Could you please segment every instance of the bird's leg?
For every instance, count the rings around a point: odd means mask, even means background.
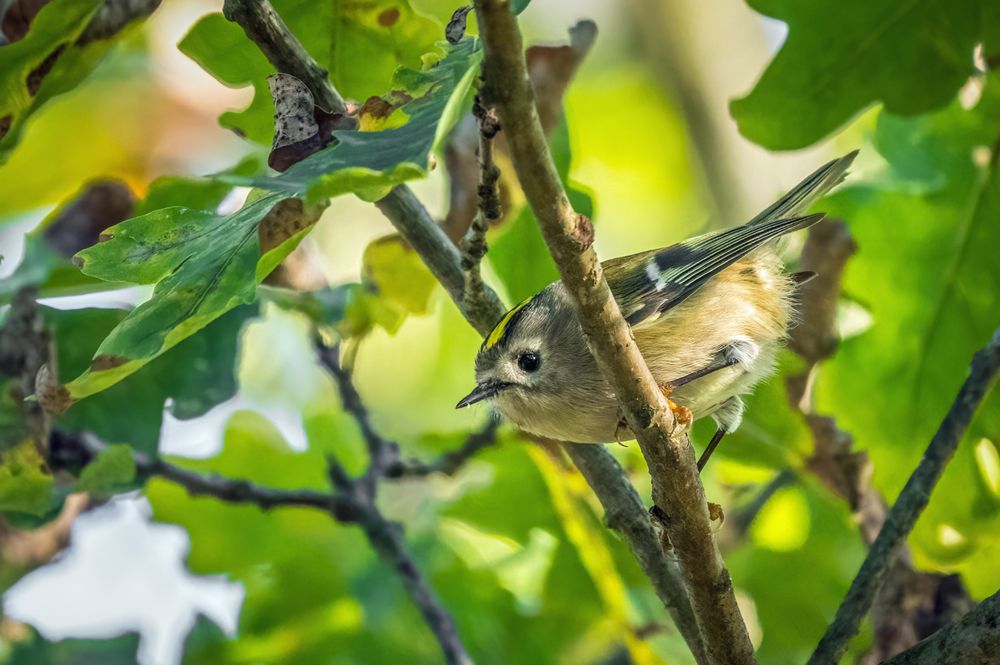
[[[736,395],[726,400],[711,414],[719,427],[700,457],[697,464],[699,472],[703,470],[712,455],[725,435],[736,430],[742,422],[744,407],[742,399]]]
[[[671,381],[667,385],[671,389],[675,389],[693,381],[718,371],[737,365],[749,365],[757,356],[760,350],[757,344],[748,338],[742,337],[737,337],[716,352],[715,357],[707,366]]]
[[[699,458],[697,465],[699,472],[703,470],[709,459],[714,452],[723,437],[727,431],[724,427],[719,427],[713,436],[708,445]]]

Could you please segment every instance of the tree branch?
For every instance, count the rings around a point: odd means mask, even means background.
[[[387,478],[405,478],[424,477],[439,473],[450,476],[454,475],[469,459],[485,448],[495,444],[499,421],[491,418],[483,429],[469,435],[464,443],[460,448],[445,453],[432,462],[423,462],[418,460],[398,461],[386,469],[385,474]]]
[[[617,395],[621,407],[647,461],[652,479],[654,500],[670,517],[666,529],[681,561],[681,567],[704,640],[709,662],[734,664],[755,662],[753,648],[735,600],[732,582],[714,542],[704,493],[695,464],[694,453],[686,434],[680,433],[664,398],[643,359],[609,289],[593,247],[592,222],[572,209],[555,169],[534,104],[517,25],[508,2],[501,0],[477,0],[475,4],[486,52],[484,66],[487,100],[497,105],[517,175],[539,224],[600,368]]]
[[[965,665],[994,662],[1000,652],[1000,591],[982,602],[958,621],[943,628],[909,649],[886,661],[884,665]]]
[[[836,664],[845,651],[850,640],[856,633],[861,622],[917,519],[929,501],[931,492],[954,453],[977,408],[992,386],[1000,369],[1000,330],[997,330],[990,342],[973,357],[969,374],[944,420],[929,445],[920,463],[908,480],[871,547],[837,613],[808,662],[812,665]]]
[[[301,43],[290,31],[268,0],[224,0],[223,13],[228,20],[241,26],[249,38],[256,44],[275,69],[279,72],[293,75],[307,85],[319,106],[329,113],[345,115],[347,111],[345,102],[328,78],[328,73],[308,53]]]
[[[409,188],[402,184],[375,205],[418,253],[469,322],[482,336],[486,336],[507,310],[492,289],[485,287],[482,301],[467,302],[464,296],[464,278],[459,251]],[[615,482],[596,482],[596,474],[587,479],[604,505],[626,506],[632,501],[627,488],[631,486],[621,469],[610,466],[613,459],[598,446],[583,446],[574,457],[578,459],[589,459],[593,468],[605,470],[604,478],[616,478]],[[637,536],[637,531],[629,529],[622,533],[636,557],[655,557],[659,559],[659,569],[670,572],[650,578],[659,597],[672,599],[666,608],[690,608],[690,602],[680,583],[676,583],[676,570],[669,555],[660,550],[654,555],[647,541]],[[273,40],[298,41],[287,29],[281,34],[272,33],[257,26],[252,20],[252,13],[233,14],[250,39],[265,49],[289,55],[290,51],[271,49],[267,44]],[[689,628],[681,631],[694,654],[703,652],[697,631]],[[635,520],[643,520],[649,525],[649,516],[640,504],[632,502]],[[328,80],[306,82],[317,99],[319,87],[330,85]],[[277,69],[284,70],[296,63],[284,63]],[[675,575],[675,583],[670,584],[669,575]],[[303,48],[299,56],[309,59]]]
[[[686,593],[676,560],[664,555],[659,539],[639,495],[616,460],[604,446],[569,443],[564,445],[564,449],[592,488],[603,506],[607,526],[620,534],[630,546],[642,570],[652,582],[657,595],[671,615],[678,630],[687,643],[698,665],[709,663],[695,617]]]
[[[478,122],[479,130],[478,165],[479,165],[478,208],[467,232],[459,244],[462,257],[462,267],[464,275],[463,301],[468,305],[475,301],[482,301],[486,287],[482,279],[480,268],[481,262],[487,251],[486,234],[490,225],[501,217],[500,200],[498,188],[500,172],[493,159],[493,140],[501,128],[494,110],[483,107],[477,95],[472,111]]]

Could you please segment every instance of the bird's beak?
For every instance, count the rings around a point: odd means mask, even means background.
[[[511,384],[494,381],[490,381],[478,385],[456,405],[456,409],[463,408],[494,396],[503,389]]]

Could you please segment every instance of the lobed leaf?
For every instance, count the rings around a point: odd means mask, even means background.
[[[744,136],[768,149],[793,149],[808,146],[835,130],[868,106],[880,100],[891,113],[903,115],[924,113],[947,105],[973,71],[972,49],[988,31],[992,0],[958,0],[949,4],[932,0],[864,0],[800,2],[796,0],[748,0],[754,10],[789,24],[787,40],[749,94],[731,103],[731,112]]]

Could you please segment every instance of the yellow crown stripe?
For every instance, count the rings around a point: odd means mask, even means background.
[[[496,325],[487,337],[483,345],[483,349],[488,349],[496,345],[503,337],[509,324],[515,315],[531,301],[531,298],[528,298],[507,312]]]

